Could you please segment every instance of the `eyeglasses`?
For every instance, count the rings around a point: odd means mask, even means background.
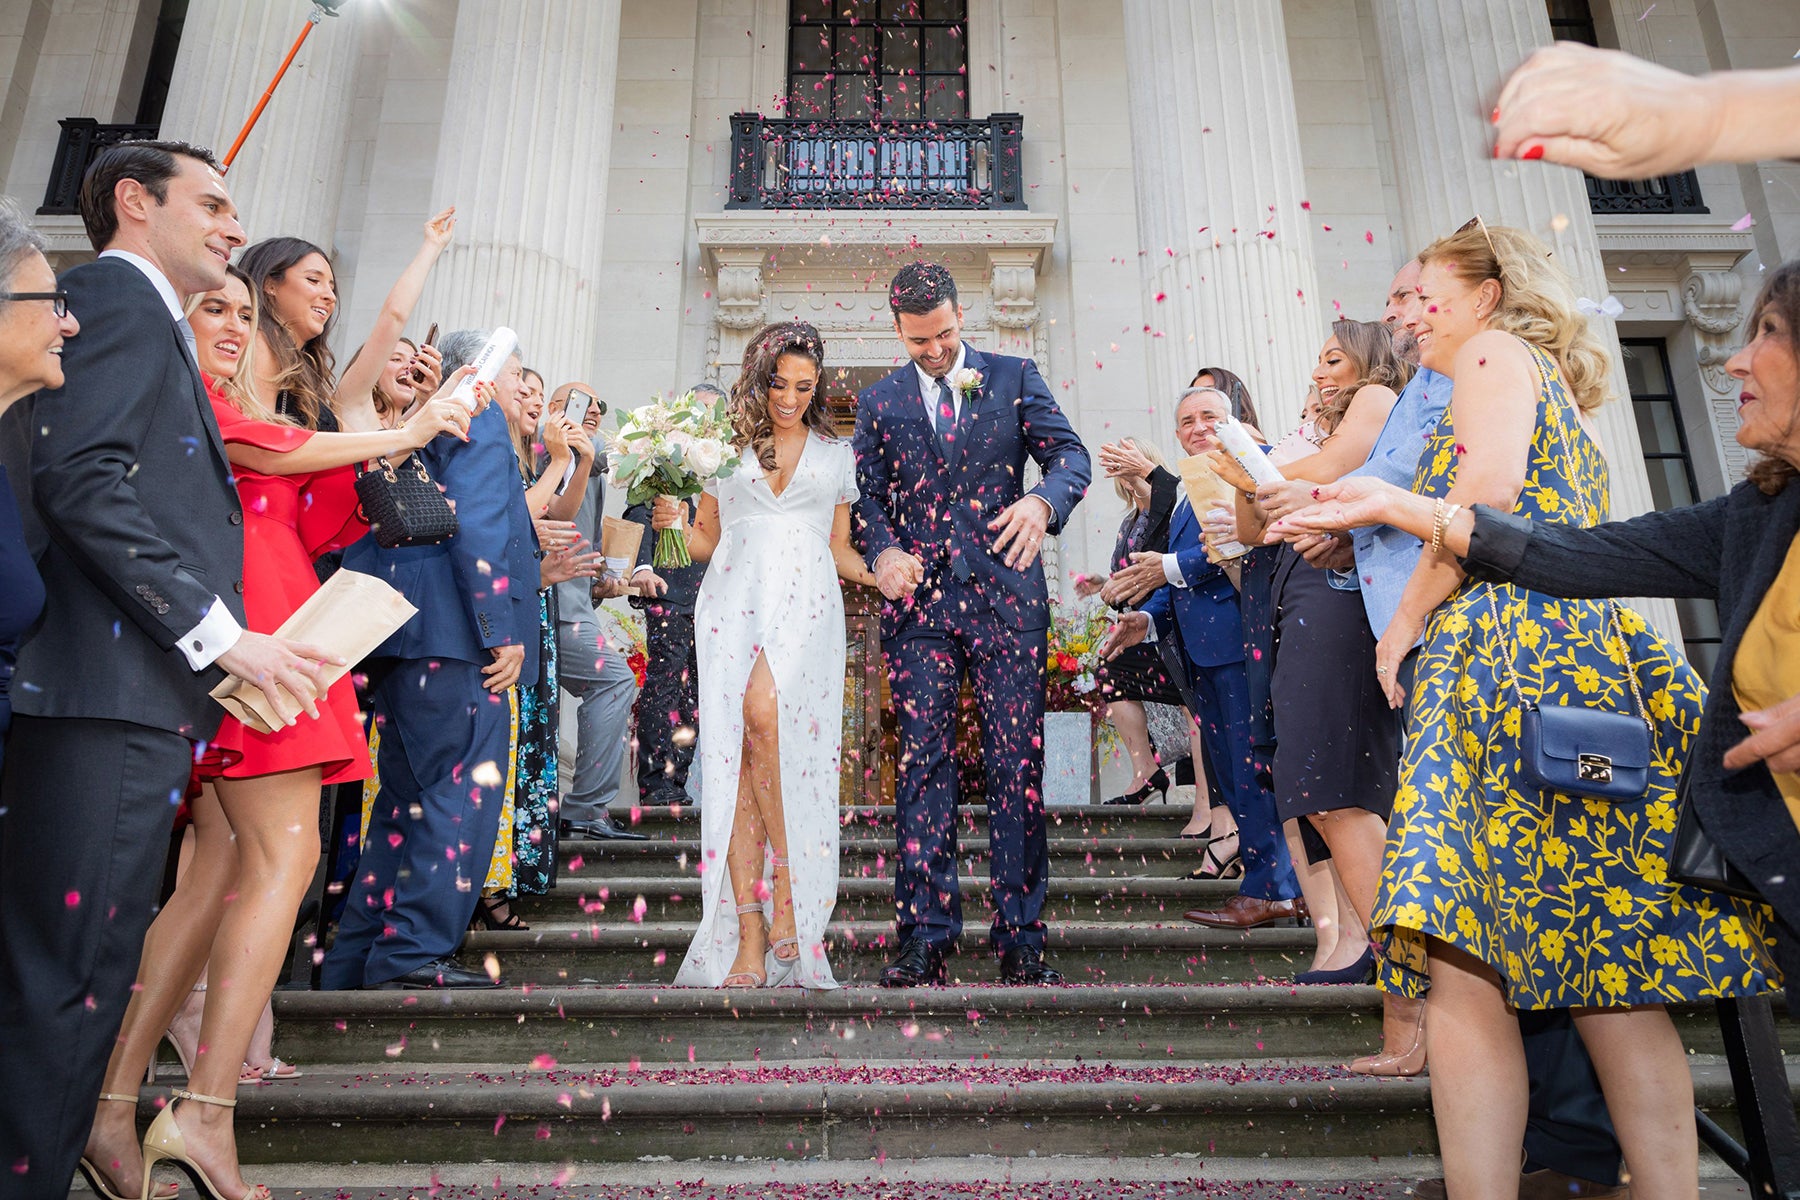
[[[1477,213],[1455,231],[1459,234],[1466,232],[1472,228],[1479,228],[1496,260],[1500,258],[1498,251],[1490,232],[1483,218]]]
[[[55,316],[60,319],[68,315],[68,298],[66,292],[0,292],[0,300],[17,301],[43,300],[52,302]]]

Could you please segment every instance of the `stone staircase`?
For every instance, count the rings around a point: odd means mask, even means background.
[[[1074,1195],[1068,1180],[1317,1180],[1378,1185],[1375,1195],[1404,1195],[1399,1183],[1436,1171],[1427,1081],[1358,1079],[1341,1065],[1379,1042],[1379,997],[1372,987],[1296,988],[1284,981],[1310,963],[1311,930],[1281,927],[1230,935],[1187,924],[1180,914],[1235,887],[1184,880],[1202,844],[1176,838],[1185,811],[1155,807],[1052,810],[1049,957],[1072,985],[1053,989],[1002,989],[984,945],[987,901],[982,809],[963,813],[965,953],[951,960],[951,986],[899,992],[870,986],[891,948],[892,825],[875,811],[849,812],[843,840],[843,887],[828,952],[844,990],[719,992],[668,988],[697,918],[697,817],[650,809],[637,814],[648,843],[565,843],[563,877],[553,893],[524,905],[531,932],[470,934],[464,960],[496,959],[511,986],[491,992],[277,993],[278,1054],[305,1067],[304,1079],[241,1092],[237,1139],[250,1176],[326,1196],[355,1178],[414,1188],[461,1170],[467,1180],[577,1184],[584,1178],[669,1184],[731,1170],[753,1180],[807,1169],[823,1197],[905,1164],[913,1183],[892,1194],[930,1194],[933,1180],[999,1177],[1027,1159],[1056,1159],[1055,1183],[1007,1194]],[[1735,1128],[1717,1029],[1708,1010],[1680,1015],[1703,1107]],[[147,1115],[161,1088],[145,1092]]]

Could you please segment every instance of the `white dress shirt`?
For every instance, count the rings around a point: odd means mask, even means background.
[[[937,381],[915,362],[915,370],[919,378],[921,396],[928,418],[935,430],[937,417],[938,389]],[[951,376],[966,365],[966,347],[959,342],[957,356],[950,368],[945,373],[943,386],[950,391],[956,420],[960,420],[963,397],[949,382]]]
[[[178,645],[193,670],[200,671],[210,666],[236,644],[244,631],[219,596],[215,595],[214,601],[200,622],[178,640]],[[142,257],[124,250],[108,249],[99,254],[100,258],[119,258],[129,263],[146,276],[162,299],[172,319],[179,324],[186,319],[181,300],[169,280],[155,265]]]

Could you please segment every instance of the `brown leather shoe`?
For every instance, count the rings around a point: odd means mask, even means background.
[[[1608,1186],[1546,1169],[1521,1173],[1519,1185],[1519,1200],[1626,1200],[1630,1192],[1626,1186]],[[1447,1190],[1443,1178],[1420,1180],[1410,1189],[1413,1200],[1447,1200]]]
[[[1222,908],[1215,910],[1193,910],[1183,914],[1188,921],[1215,928],[1246,930],[1272,924],[1280,921],[1296,919],[1304,915],[1303,902],[1296,900],[1268,900],[1250,897],[1240,893],[1231,897]]]

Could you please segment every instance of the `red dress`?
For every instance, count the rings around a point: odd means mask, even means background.
[[[244,514],[244,603],[248,630],[273,634],[320,586],[312,563],[320,554],[349,545],[368,531],[358,517],[353,468],[345,467],[301,475],[266,475],[235,464],[233,470]],[[317,721],[303,715],[295,725],[264,736],[227,715],[215,739],[198,758],[196,773],[200,778],[245,778],[319,765],[325,785],[362,780],[372,774],[368,746],[350,676],[345,674],[319,703]],[[224,443],[249,445],[276,452],[291,451],[313,437],[312,431],[250,419],[224,399],[208,380],[209,395]]]

